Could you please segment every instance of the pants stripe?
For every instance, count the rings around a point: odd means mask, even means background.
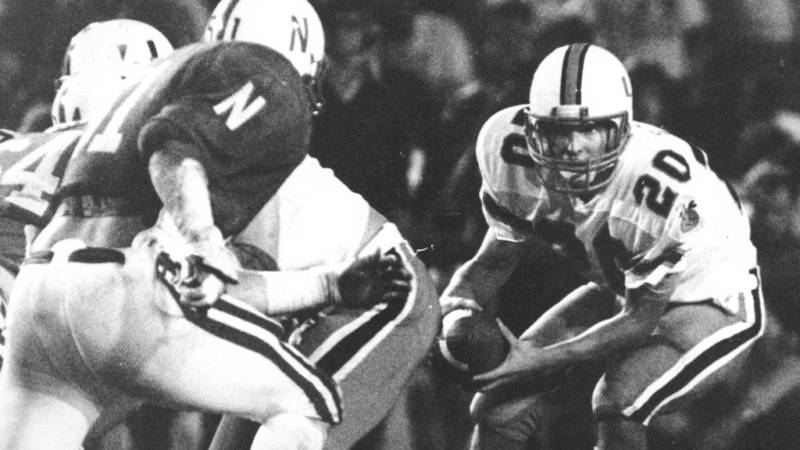
[[[187,320],[210,333],[218,337],[255,352],[265,357],[278,367],[284,374],[301,388],[313,405],[320,419],[329,423],[339,423],[341,419],[341,400],[337,385],[331,378],[308,362],[301,354],[280,340],[280,335],[275,333],[274,325],[268,317],[259,314],[249,307],[241,308],[234,303],[242,303],[227,297],[218,300],[212,307],[200,309],[192,308],[178,302]],[[172,296],[178,301],[179,295],[173,286],[162,280]],[[220,304],[218,309],[216,303]]]
[[[348,333],[342,336],[328,352],[320,356],[316,363],[319,367],[327,373],[342,376],[339,372],[345,365],[350,360],[385,328],[390,326],[394,320],[398,317],[403,308],[404,304],[399,303],[388,305],[370,319]]]
[[[383,341],[385,337],[395,329],[397,325],[413,312],[417,302],[417,278],[413,277],[411,283],[411,288],[405,302],[396,302],[379,306],[363,314],[358,318],[335,332],[312,353],[311,358],[322,370],[331,375],[337,380],[341,380],[351,371],[378,345]],[[406,266],[411,269],[410,264],[406,260]],[[401,257],[406,257],[401,250]]]
[[[278,336],[282,336],[284,332],[283,326],[278,322],[262,314],[248,304],[228,295],[223,294],[219,300],[214,303],[214,308],[227,313],[245,318],[250,322],[268,330]]]
[[[631,419],[647,425],[654,415],[664,406],[672,400],[684,394],[747,348],[754,340],[764,333],[764,306],[761,292],[760,279],[757,268],[750,271],[757,284],[745,301],[746,321],[723,328],[702,341],[681,358],[678,363],[647,388],[633,404],[624,410],[623,414]]]

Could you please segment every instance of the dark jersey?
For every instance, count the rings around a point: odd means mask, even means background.
[[[54,210],[54,195],[61,181],[68,161],[82,132],[82,126],[75,126],[20,135],[0,143],[0,217],[24,224],[44,226],[51,217]]]
[[[225,42],[213,44],[198,44],[183,48],[158,61],[135,80],[114,100],[107,114],[90,125],[80,141],[68,166],[59,196],[92,196],[120,199],[126,211],[154,218],[160,206],[146,170],[148,158],[170,141],[183,142],[186,155],[200,161],[207,172],[215,223],[227,236],[239,232],[258,211],[305,156],[310,132],[310,107],[302,81],[290,63],[277,52],[259,45],[241,42]]]
[[[25,254],[26,242],[24,231],[24,224],[44,226],[53,214],[55,205],[54,194],[59,184],[67,162],[81,133],[79,126],[26,134],[12,134],[2,133],[1,138],[6,138],[0,145],[0,254],[17,262],[21,261]]]

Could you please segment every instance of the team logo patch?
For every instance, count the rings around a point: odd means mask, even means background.
[[[689,204],[684,205],[680,215],[681,222],[680,227],[681,232],[685,233],[695,228],[699,223],[700,218],[698,213],[696,209],[697,205],[695,201],[693,200],[688,203]]]

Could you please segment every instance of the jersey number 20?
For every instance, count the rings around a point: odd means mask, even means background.
[[[672,208],[677,195],[669,186],[662,187],[661,182],[651,175],[646,174],[639,177],[635,183],[633,191],[635,200],[639,204],[645,203],[650,210],[663,217],[667,217]],[[670,177],[680,182],[687,182],[690,178],[690,168],[685,158],[672,150],[660,150],[653,159],[653,167]]]

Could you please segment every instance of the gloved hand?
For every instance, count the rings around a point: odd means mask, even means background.
[[[412,275],[404,265],[400,255],[393,250],[382,254],[379,250],[369,256],[357,258],[344,268],[339,274],[337,280],[339,294],[342,304],[349,307],[358,308],[367,308],[378,304],[404,300],[410,292]]]

